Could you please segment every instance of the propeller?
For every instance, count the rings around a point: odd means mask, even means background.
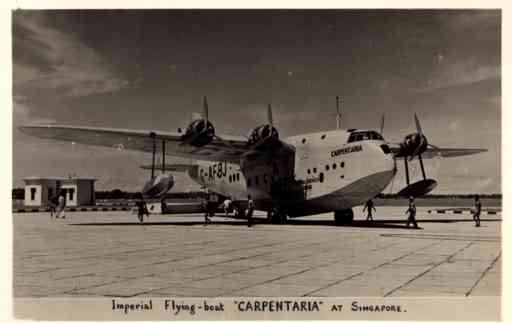
[[[271,104],[268,104],[267,117],[270,128],[272,129],[273,125],[273,115],[272,111]]]
[[[340,129],[341,123],[341,116],[339,102],[339,96],[336,96],[336,105],[337,111],[336,115],[337,129]]]
[[[204,130],[205,129],[207,128],[208,118],[208,103],[207,98],[205,95],[203,98],[203,114],[205,126]]]
[[[385,120],[385,116],[384,112],[381,119],[380,130],[380,134],[383,135],[384,126]]]
[[[412,160],[416,154],[420,160],[421,162],[421,155],[419,152],[420,150],[424,145],[426,141],[426,138],[424,134],[423,133],[421,125],[419,120],[416,114],[415,113],[414,118],[417,132],[419,135],[420,143],[418,144],[416,149],[412,155],[410,156],[409,161],[413,161]]]
[[[423,134],[421,126],[418,118],[416,114],[414,116],[416,128],[418,132],[418,133]]]

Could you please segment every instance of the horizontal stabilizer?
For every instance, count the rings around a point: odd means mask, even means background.
[[[165,170],[171,172],[188,172],[197,169],[198,165],[188,164],[166,164],[165,166]],[[153,169],[151,165],[143,165],[139,167],[142,169],[149,170]],[[155,164],[154,169],[159,170],[163,169],[163,165],[161,164]]]

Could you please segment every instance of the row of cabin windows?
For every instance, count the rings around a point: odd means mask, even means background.
[[[304,144],[306,143],[306,138],[304,138],[300,141]],[[321,137],[322,140],[326,138],[326,134],[323,134]]]
[[[317,172],[317,168],[315,166],[312,170],[308,168],[307,170],[307,174],[315,173]],[[337,167],[337,164],[335,163],[332,164],[332,168],[334,171]],[[331,165],[326,165],[325,168],[326,171],[330,170]],[[341,168],[344,168],[345,164],[344,162],[341,162],[340,165]]]
[[[254,178],[247,178],[247,186],[249,187],[254,183],[255,186],[260,185],[260,179],[259,175],[255,175]],[[264,184],[268,184],[269,180],[269,179],[267,174],[264,174],[260,177],[262,177],[262,181]]]
[[[236,173],[236,174],[229,175],[229,180],[230,184],[232,182],[240,181],[240,173]]]

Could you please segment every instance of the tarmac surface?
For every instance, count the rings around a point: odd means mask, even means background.
[[[66,219],[50,219],[49,213],[33,213],[13,214],[14,240],[13,271],[15,297],[116,297],[149,296],[158,297],[303,296],[380,296],[384,297],[407,296],[501,296],[501,215],[482,215],[482,227],[475,227],[469,214],[430,214],[420,208],[417,217],[421,229],[405,228],[404,207],[379,207],[373,224],[368,224],[358,208],[355,221],[351,226],[334,226],[331,214],[295,219],[284,225],[257,224],[249,229],[244,221],[215,216],[211,225],[203,226],[203,215],[151,215],[141,226],[131,212],[69,212]]]

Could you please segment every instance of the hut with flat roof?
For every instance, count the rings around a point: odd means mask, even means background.
[[[97,179],[87,178],[78,178],[74,177],[66,178],[36,177],[23,178],[25,185],[25,197],[24,202],[25,206],[44,207],[48,206],[52,197],[63,194],[66,202],[66,206],[87,206],[95,204],[94,183]]]

